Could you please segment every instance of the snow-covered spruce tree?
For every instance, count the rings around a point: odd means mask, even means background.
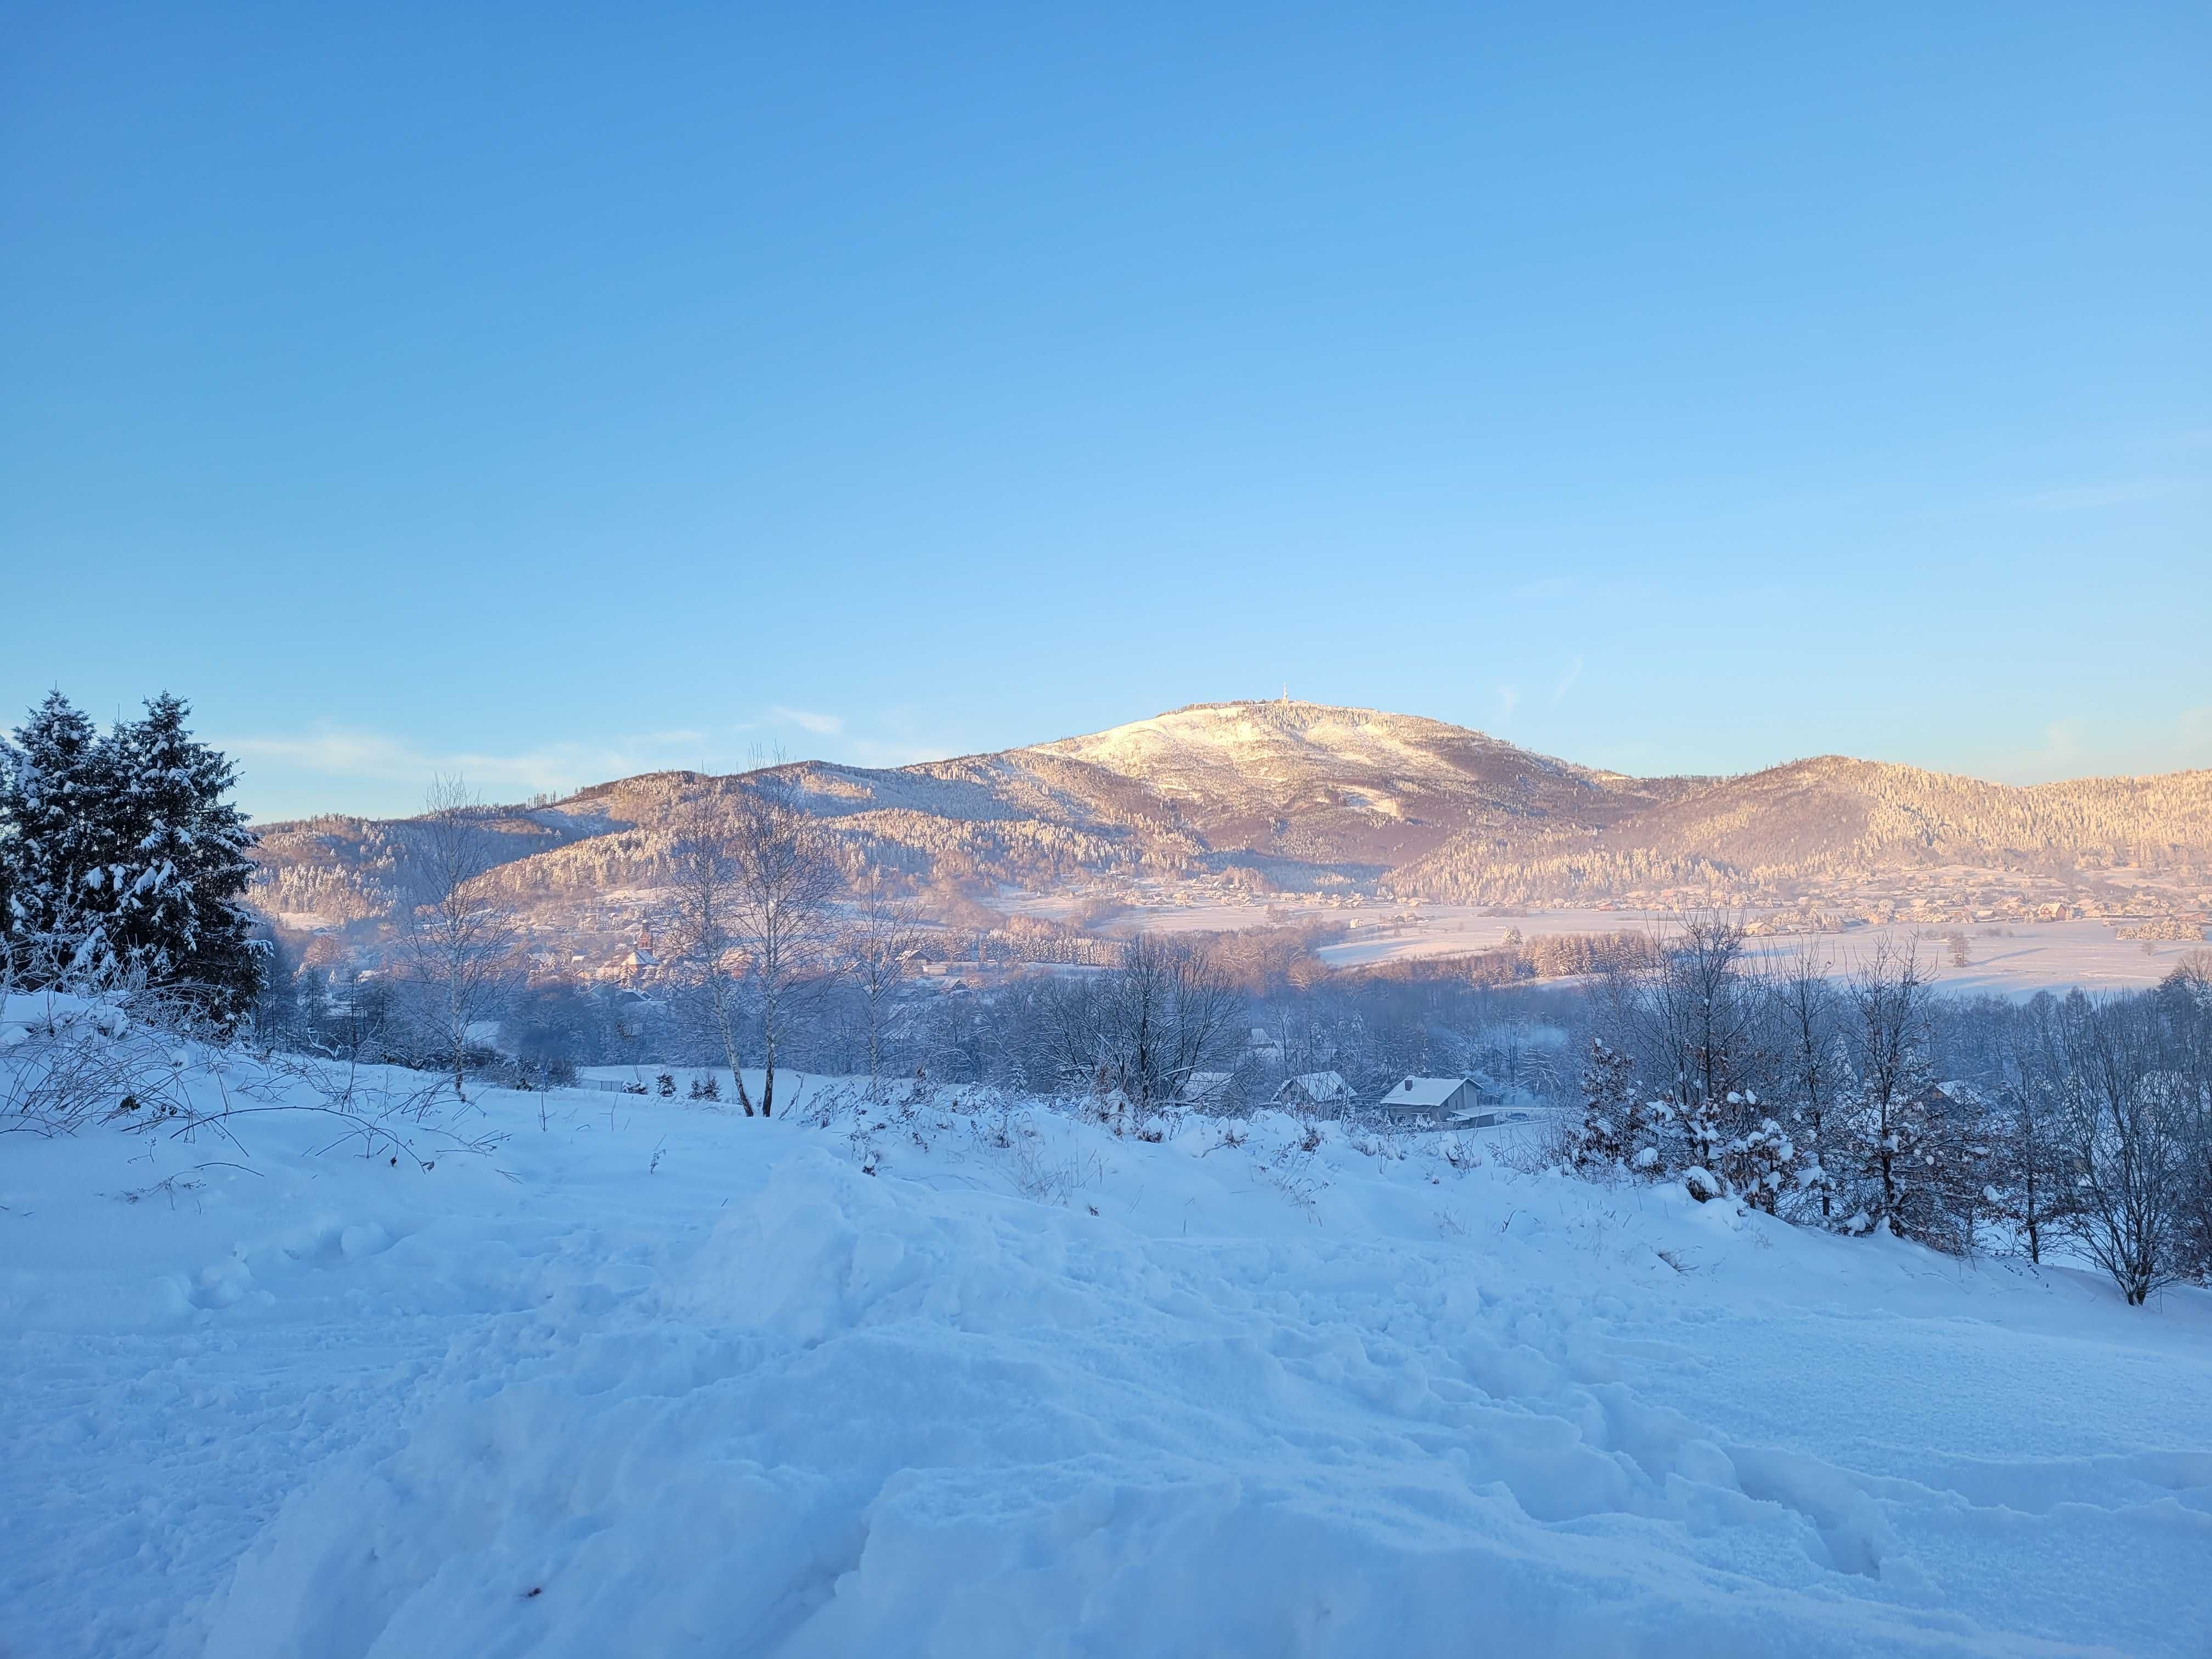
[[[107,744],[113,793],[112,857],[104,885],[107,945],[125,971],[184,997],[201,1013],[226,1024],[250,1011],[263,983],[264,957],[250,936],[252,919],[240,902],[253,872],[248,852],[255,842],[242,813],[225,799],[234,781],[235,767],[225,756],[193,738],[184,724],[190,709],[182,700],[165,692],[147,702],[143,719],[118,725]]]
[[[118,817],[112,749],[87,718],[58,691],[52,692],[16,730],[11,751],[0,757],[0,888],[6,895],[6,909],[0,913],[0,942],[4,942],[9,975],[19,984],[40,984],[112,969],[103,917],[109,892],[106,872],[119,849],[115,828]]]
[[[264,972],[240,898],[250,878],[252,836],[240,813],[224,799],[234,778],[231,763],[185,731],[186,704],[167,693],[148,703],[146,716],[104,737],[57,691],[32,713],[0,769],[0,860],[8,903],[0,921],[12,974],[20,982],[110,980],[143,985],[181,997],[196,1012],[228,1024],[252,1009]]]

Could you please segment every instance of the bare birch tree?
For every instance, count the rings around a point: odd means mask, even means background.
[[[729,827],[696,809],[684,823],[670,850],[671,896],[668,926],[673,936],[675,958],[699,993],[734,1080],[737,1095],[747,1116],[755,1111],[742,1076],[744,1007],[743,968],[732,922],[738,908],[738,865]]]
[[[747,961],[761,1036],[764,1071],[760,1113],[771,1115],[779,1042],[786,1036],[795,997],[821,962],[829,907],[843,884],[820,827],[774,785],[750,787],[736,799],[730,820],[728,847],[734,871],[730,932]],[[750,1103],[740,1079],[739,1097]]]
[[[438,776],[427,793],[426,807],[406,845],[400,932],[403,956],[416,996],[416,1021],[433,1047],[448,1060],[456,1091],[463,1099],[471,1028],[497,1015],[514,991],[516,927],[513,914],[488,890],[483,878],[499,863],[495,840],[481,805],[459,776]]]

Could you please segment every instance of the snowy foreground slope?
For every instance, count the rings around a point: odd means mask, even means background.
[[[941,1103],[879,1131],[732,1117],[672,1101],[487,1094],[470,1127],[507,1134],[489,1157],[422,1148],[430,1170],[332,1149],[330,1121],[270,1114],[240,1122],[244,1148],[95,1132],[0,1146],[0,1654],[33,1656],[1506,1654],[2204,1654],[2212,1649],[2212,1298],[2186,1291],[2133,1311],[2094,1279],[1820,1237],[1659,1190],[1606,1188],[1355,1139],[1333,1127],[1310,1155],[1289,1119],[1261,1120],[1240,1147],[1209,1122],[1147,1146],[1042,1109],[976,1115]]]

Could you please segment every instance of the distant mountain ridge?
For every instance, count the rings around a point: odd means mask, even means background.
[[[658,883],[673,824],[684,811],[772,781],[829,826],[851,863],[876,862],[938,887],[1045,894],[1096,881],[1231,885],[1250,896],[1340,892],[1474,904],[1841,902],[1870,882],[1910,880],[1953,867],[2020,887],[2124,889],[2173,912],[2212,907],[2212,770],[2016,787],[1885,763],[1822,756],[1737,777],[1637,779],[1538,754],[1480,732],[1418,716],[1280,700],[1194,705],[1096,733],[989,754],[884,769],[804,761],[721,779],[689,771],[649,774],[592,787],[549,807],[502,809],[495,816],[508,859],[499,878],[519,896],[558,906]],[[316,819],[265,827],[258,899],[272,915],[345,920],[374,912],[405,850],[408,820]]]

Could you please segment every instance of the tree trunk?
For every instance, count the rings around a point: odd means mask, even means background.
[[[735,1039],[734,1027],[729,1009],[727,987],[718,981],[714,985],[713,998],[718,1027],[723,1043],[726,1059],[732,1071],[735,1092],[746,1116],[755,1115],[753,1104],[742,1077],[739,1052]]]

